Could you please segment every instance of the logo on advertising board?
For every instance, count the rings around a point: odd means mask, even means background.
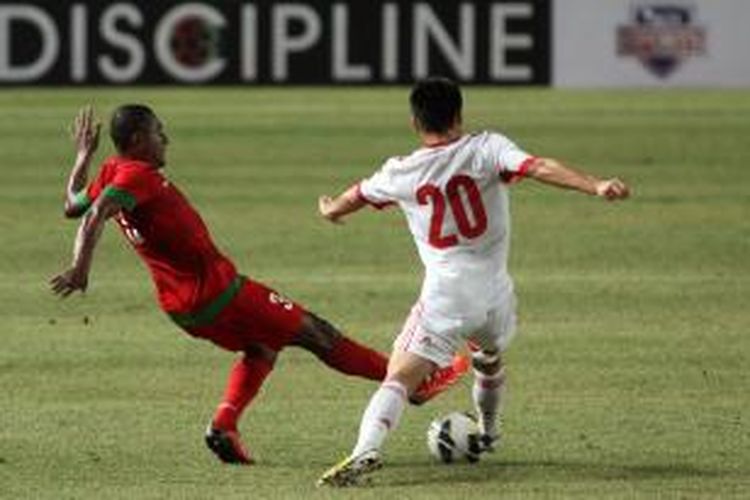
[[[175,25],[170,38],[170,47],[175,59],[185,66],[193,68],[204,66],[208,61],[219,58],[218,44],[220,31],[199,16],[189,16],[183,18]]]
[[[619,57],[636,57],[651,73],[664,80],[674,73],[685,60],[691,57],[706,55],[706,29],[695,22],[695,8],[691,6],[665,3],[635,5],[631,10],[631,24],[617,27],[617,52]]]

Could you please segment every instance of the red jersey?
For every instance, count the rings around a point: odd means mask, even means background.
[[[217,249],[204,222],[182,193],[158,170],[148,163],[114,156],[103,163],[97,176],[87,188],[84,203],[90,203],[102,195],[116,198],[124,208],[115,218],[123,233],[149,268],[157,291],[159,303],[165,312],[181,314],[193,313],[210,308],[229,291],[237,285],[237,274],[234,264]]]

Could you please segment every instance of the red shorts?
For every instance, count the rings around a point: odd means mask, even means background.
[[[305,309],[260,283],[247,279],[229,304],[220,311],[210,324],[183,328],[191,335],[207,340],[225,349],[232,351],[242,351],[252,344],[261,344],[270,349],[277,352],[294,341],[299,333]]]

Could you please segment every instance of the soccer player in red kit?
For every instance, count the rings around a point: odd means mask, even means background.
[[[387,359],[381,354],[346,337],[332,325],[271,289],[238,273],[233,263],[216,248],[202,219],[183,194],[162,172],[168,140],[161,122],[149,107],[141,105],[124,105],[113,112],[109,132],[119,154],[104,161],[95,179],[86,187],[89,165],[98,146],[100,127],[90,106],[81,110],[73,126],[77,156],[66,188],[65,215],[70,218],[83,217],[75,239],[72,266],[49,281],[54,293],[66,297],[76,290],[85,291],[96,245],[107,220],[113,218],[150,271],[161,307],[175,323],[192,336],[208,340],[225,349],[243,353],[231,369],[223,399],[206,431],[205,442],[221,461],[248,465],[254,459],[241,442],[237,428],[238,420],[272,369],[277,353],[287,346],[299,346],[311,352],[327,365],[341,373],[381,381],[386,373]],[[457,359],[455,365],[423,383],[415,403],[423,402],[455,382],[467,369],[465,360]]]

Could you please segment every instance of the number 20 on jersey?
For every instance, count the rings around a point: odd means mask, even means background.
[[[429,242],[431,246],[441,249],[457,246],[459,242],[458,234],[452,233],[445,234],[444,225],[446,210],[450,209],[456,223],[458,233],[468,239],[473,239],[482,235],[487,230],[487,215],[482,200],[480,191],[476,183],[471,177],[464,175],[456,175],[450,179],[443,190],[433,184],[426,184],[420,187],[415,194],[419,205],[432,205],[432,211],[429,230]]]

